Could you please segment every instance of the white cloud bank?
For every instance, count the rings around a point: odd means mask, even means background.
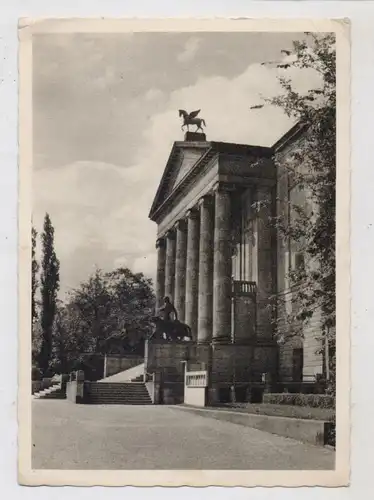
[[[179,54],[177,58],[180,63],[184,63],[193,60],[196,55],[201,44],[201,39],[200,39],[196,37],[192,37],[187,40],[187,41],[184,48],[184,51]]]
[[[56,250],[61,262],[62,289],[77,286],[79,279],[86,279],[82,271],[89,272],[94,265],[110,268],[126,264],[135,271],[142,271],[154,279],[156,270],[155,245],[156,228],[154,223],[148,220],[148,213],[167,160],[173,141],[182,139],[177,111],[182,108],[190,111],[201,108],[201,115],[207,122],[207,140],[221,141],[270,146],[284,134],[293,123],[280,110],[268,105],[257,111],[251,111],[250,106],[260,103],[260,96],[269,97],[280,93],[280,87],[277,78],[279,70],[256,64],[249,66],[245,72],[232,79],[217,76],[200,80],[192,86],[179,89],[171,93],[162,113],[151,117],[139,143],[137,159],[131,168],[123,168],[110,164],[90,162],[77,162],[58,169],[36,171],[35,176],[35,208],[34,217],[36,226],[40,231],[44,212],[49,211],[56,230]],[[319,83],[318,74],[303,70],[287,71],[298,91],[306,91]],[[161,99],[162,93],[153,91],[146,98]],[[139,113],[146,112],[146,99],[139,103]]]

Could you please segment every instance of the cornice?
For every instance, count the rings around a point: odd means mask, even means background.
[[[211,162],[218,155],[210,148],[197,162],[176,187],[164,200],[156,210],[151,214],[154,221],[162,212],[165,207],[170,207],[170,204],[174,201],[185,191],[187,187],[191,185],[200,173],[204,172],[204,167],[208,167]]]

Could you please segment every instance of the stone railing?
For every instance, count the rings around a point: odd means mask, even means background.
[[[188,387],[207,387],[208,385],[208,375],[207,371],[201,371],[203,370],[199,371],[196,371],[186,372],[185,379],[185,385]]]
[[[247,295],[254,295],[256,294],[257,286],[256,282],[250,281],[237,280],[233,280],[232,285],[232,290],[234,295],[240,295],[238,296]]]

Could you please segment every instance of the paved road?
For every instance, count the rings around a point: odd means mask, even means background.
[[[334,468],[335,453],[331,450],[302,444],[296,441],[239,425],[190,414],[168,406],[130,406],[76,405],[64,400],[33,400],[33,468],[38,469],[175,469],[211,469],[310,470]]]

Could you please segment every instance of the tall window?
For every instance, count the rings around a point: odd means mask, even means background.
[[[288,223],[290,228],[295,227],[300,216],[297,210],[298,207],[305,211],[309,211],[309,205],[305,191],[295,184],[290,183],[288,193]],[[289,264],[289,270],[298,270],[305,269],[305,255],[304,251],[306,243],[304,237],[293,238],[291,237],[288,242]]]
[[[303,379],[303,374],[304,356],[304,352],[303,348],[295,348],[297,349],[293,349],[292,356],[293,356],[292,363],[292,377],[294,382],[301,382]]]
[[[233,277],[235,280],[248,281],[252,281],[253,239],[253,225],[251,203],[252,205],[252,194],[250,189],[246,189],[236,200],[236,205],[234,213],[234,238],[233,261]]]

